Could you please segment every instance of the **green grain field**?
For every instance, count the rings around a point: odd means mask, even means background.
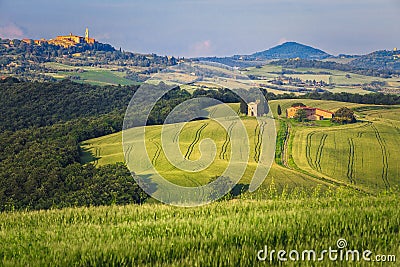
[[[141,205],[75,208],[58,210],[0,213],[0,265],[7,266],[248,266],[375,266],[376,262],[345,260],[332,261],[326,256],[322,261],[314,260],[279,262],[275,256],[272,261],[259,261],[256,254],[267,246],[267,250],[315,250],[318,258],[322,250],[336,249],[338,239],[346,239],[348,250],[372,251],[371,260],[375,261],[377,255],[383,255],[388,261],[384,266],[397,266],[400,254],[399,163],[398,125],[400,108],[353,104],[333,101],[301,100],[277,100],[269,103],[274,113],[278,104],[284,109],[296,102],[331,110],[346,106],[353,108],[362,120],[356,124],[341,126],[326,122],[302,124],[276,116],[277,146],[286,143],[287,163],[283,164],[278,155],[282,155],[282,149],[277,149],[277,158],[262,186],[254,193],[242,192],[230,200],[222,200],[206,206],[191,208],[174,207],[150,201]],[[189,122],[174,140],[178,140],[182,153],[192,160],[200,158],[199,142],[207,137],[213,139],[217,147],[215,165],[198,173],[182,174],[167,161],[159,145],[161,126],[146,126],[146,144],[150,158],[158,171],[177,184],[192,186],[207,183],[210,177],[220,174],[230,158],[230,145],[226,138],[226,132],[218,123],[208,120]],[[94,163],[98,166],[125,160],[122,145],[122,132],[85,141],[80,145],[85,152],[82,161]],[[254,118],[242,117],[250,142],[250,157],[245,176],[240,183],[244,185],[249,183],[256,162],[258,134],[257,123]],[[125,151],[127,162],[140,160],[134,149],[134,139],[128,141],[133,144],[131,150]],[[236,111],[239,105],[231,105]]]
[[[337,191],[333,194],[305,196],[302,191],[291,195],[276,195],[272,189],[262,200],[243,199],[235,201],[222,201],[207,206],[194,208],[180,208],[157,204],[80,208],[27,212],[9,212],[0,214],[0,265],[7,266],[213,266],[374,266],[372,262],[348,260],[350,261],[332,261],[326,256],[323,261],[314,260],[279,262],[276,257],[272,261],[260,262],[257,257],[258,251],[267,247],[269,251],[274,250],[315,250],[318,258],[322,250],[337,247],[337,240],[345,239],[349,250],[372,251],[371,259],[374,260],[376,255],[385,255],[392,260],[384,266],[396,266],[400,252],[400,241],[399,228],[400,222],[399,197],[392,195],[373,197],[354,195],[346,191]]]
[[[211,178],[221,175],[227,167],[231,157],[231,142],[224,128],[216,122],[211,120],[189,122],[186,124],[179,135],[179,145],[183,156],[191,160],[196,160],[200,158],[199,142],[204,139],[209,138],[213,140],[217,149],[215,158],[209,167],[199,172],[184,172],[172,165],[166,157],[161,145],[161,132],[162,126],[146,126],[146,146],[149,157],[156,170],[168,180],[176,184],[183,186],[196,186],[208,183]],[[134,144],[136,140],[127,140],[127,148],[125,158],[124,157],[122,143],[122,132],[86,141],[82,143],[82,147],[85,152],[81,162],[91,162],[98,166],[119,162],[124,162],[129,166],[130,162],[136,160],[141,160],[142,156],[138,155],[134,148]],[[266,181],[266,183],[273,179],[280,190],[286,185],[293,187],[300,186],[309,188],[319,185],[326,187],[330,185],[304,174],[299,174],[293,171],[274,164],[271,169]],[[249,158],[244,160],[248,162],[246,170],[240,183],[245,184],[249,184],[254,174],[260,153],[260,147],[259,140],[260,130],[256,119],[243,117],[242,119],[247,131],[250,148]],[[171,136],[171,139],[177,140],[178,136]],[[233,140],[233,142],[241,142],[241,140]],[[168,137],[168,130],[166,134]]]
[[[397,188],[400,183],[400,149],[398,136],[400,131],[397,125],[400,108],[396,106],[388,108],[378,106],[319,100],[297,100],[278,100],[270,102],[270,109],[275,112],[279,103],[283,111],[296,102],[302,102],[307,105],[333,111],[343,107],[355,108],[360,121],[351,125],[336,125],[326,121],[303,124],[288,121],[291,127],[291,132],[287,142],[286,157],[288,162],[287,166],[279,166],[279,159],[272,167],[266,179],[266,183],[274,179],[281,190],[286,185],[292,187],[303,186],[307,188],[319,185],[324,187],[344,185],[373,194],[392,188]],[[206,169],[192,173],[186,173],[173,166],[163,152],[160,141],[161,126],[152,126],[146,127],[146,146],[151,160],[157,171],[172,182],[184,186],[194,186],[206,184],[212,177],[221,175],[226,168],[230,159],[230,150],[231,144],[227,137],[226,131],[215,121],[205,120],[187,123],[179,135],[179,144],[182,155],[191,160],[196,160],[200,158],[199,144],[203,139],[210,138],[215,142],[217,149],[216,156],[212,164]],[[86,152],[82,162],[92,162],[99,166],[116,162],[124,162],[121,133],[110,135],[82,142],[82,147]],[[241,117],[247,131],[250,148],[250,154],[246,171],[240,183],[249,184],[251,180],[257,165],[257,144],[259,131],[257,121],[253,118]],[[136,160],[138,156],[133,147],[126,156],[128,167],[131,160]],[[282,120],[275,113],[275,121],[278,134]],[[278,139],[277,153],[282,153],[282,143]]]
[[[53,62],[45,63],[45,66],[53,70],[53,72],[46,74],[58,79],[64,79],[70,77],[79,77],[79,79],[74,79],[74,81],[83,83],[87,83],[95,85],[128,85],[137,84],[133,81],[123,77],[127,74],[124,72],[119,72],[112,69],[107,69],[95,67],[78,67],[66,65],[59,63]]]

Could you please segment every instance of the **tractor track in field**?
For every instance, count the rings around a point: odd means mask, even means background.
[[[291,124],[287,122],[286,127],[287,125],[286,130],[285,140],[283,146],[282,153],[281,157],[282,163],[286,168],[291,169],[292,169],[289,165],[288,161],[289,159],[289,154],[288,152],[289,148],[289,144],[288,144],[290,139],[291,129]]]
[[[355,148],[353,138],[349,138],[348,140],[349,146],[349,160],[348,164],[347,177],[352,184],[356,184],[356,182],[354,177],[354,173],[355,155]]]
[[[258,163],[260,159],[262,142],[262,138],[266,122],[263,121],[259,127],[259,125],[258,123],[255,129],[255,150],[254,161]]]
[[[321,162],[323,150],[325,143],[326,139],[328,136],[327,134],[323,133],[322,137],[319,144],[316,156],[315,165],[318,171],[322,173]]]
[[[157,142],[155,141],[151,141],[157,148],[155,153],[154,154],[152,159],[151,162],[153,166],[156,166],[157,161],[160,155],[162,149],[161,145]]]
[[[195,146],[199,141],[201,136],[202,131],[207,127],[209,123],[205,123],[196,131],[194,140],[192,142],[189,146],[187,151],[184,158],[189,159],[192,153]]]
[[[132,152],[133,145],[129,145],[126,151],[125,152],[125,156],[124,156],[126,164],[130,163],[129,162],[130,156],[131,150]]]
[[[227,156],[226,154],[228,145],[231,143],[230,138],[233,128],[236,123],[236,121],[235,121],[230,124],[226,133],[225,140],[222,146],[222,149],[220,153],[219,158],[223,160],[227,160]]]
[[[311,133],[307,134],[306,143],[306,156],[308,163],[309,164],[311,168],[316,169],[316,167],[314,165],[311,155],[311,144],[312,136],[317,132],[309,132]]]
[[[288,168],[309,175],[313,179],[317,180],[336,186],[347,186],[359,192],[368,195],[372,193],[365,190],[355,185],[355,181],[354,176],[354,170],[351,177],[354,183],[343,182],[335,179],[329,176],[313,174],[308,171],[302,169],[295,165],[294,164],[294,168]],[[308,133],[306,137],[306,157],[309,165],[312,169],[316,170],[316,166],[314,166],[313,158],[311,155],[311,148],[312,136],[319,132],[311,131],[313,132]],[[363,125],[353,128],[360,128],[360,129],[369,127],[374,123],[368,122]],[[334,142],[335,151],[337,147],[336,138],[333,134]],[[355,152],[355,151],[353,146],[351,154]],[[364,134],[357,134],[361,138]],[[289,144],[291,142],[289,138],[287,138]],[[293,133],[289,133],[288,136],[293,135]],[[352,164],[355,164],[354,158]],[[289,149],[289,145],[285,146]],[[364,133],[365,131],[360,130]],[[288,131],[290,132],[290,128]],[[322,159],[322,154],[321,157]],[[325,141],[324,142],[325,145]]]
[[[385,142],[382,138],[378,130],[374,124],[370,124],[371,128],[374,130],[376,138],[380,146],[382,155],[382,161],[383,165],[382,174],[382,179],[385,185],[386,189],[389,189],[390,187],[389,181],[388,178],[388,154]]]
[[[177,143],[179,138],[179,136],[181,132],[182,131],[177,131],[174,136],[173,139],[173,143]]]

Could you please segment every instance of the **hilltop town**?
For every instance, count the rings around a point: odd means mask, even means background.
[[[79,45],[80,44],[87,44],[92,45],[96,43],[96,41],[94,38],[90,38],[89,34],[89,30],[90,29],[86,28],[84,37],[76,35],[73,35],[71,32],[69,35],[65,35],[57,36],[56,38],[47,40],[43,38],[38,40],[28,39],[22,39],[23,42],[29,44],[37,44],[35,45],[49,44],[59,46],[63,46],[61,47],[67,48]]]
[[[68,35],[59,35],[54,38],[48,39],[41,38],[37,40],[33,39],[0,39],[0,80],[9,76],[16,77],[22,80],[34,81],[53,81],[61,79],[67,79],[104,85],[109,84],[119,84],[123,85],[136,83],[147,79],[148,75],[161,69],[177,63],[177,59],[173,57],[161,56],[153,54],[143,54],[128,52],[121,49],[116,49],[109,44],[102,43],[95,39],[89,36],[89,28],[86,28],[84,36],[76,35],[72,33]]]

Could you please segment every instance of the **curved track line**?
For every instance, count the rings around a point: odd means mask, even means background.
[[[222,149],[219,156],[220,159],[225,159],[227,160],[226,154],[227,150],[227,148],[230,142],[230,138],[233,128],[236,123],[236,121],[233,121],[228,128],[228,131],[226,133],[225,140],[222,146]]]
[[[388,155],[386,146],[385,142],[382,138],[378,130],[375,125],[371,124],[371,128],[374,130],[376,138],[377,139],[381,149],[382,157],[383,168],[382,171],[382,179],[384,183],[386,188],[389,189],[390,187],[389,181],[388,178]]]
[[[153,166],[156,166],[157,160],[160,155],[162,149],[160,144],[158,142],[154,141],[152,141],[155,145],[157,148],[155,154],[153,156],[152,161],[151,161]]]
[[[328,136],[327,134],[323,133],[322,137],[319,144],[316,156],[315,165],[318,171],[322,173],[321,162],[323,150],[325,143],[326,139]]]
[[[255,152],[254,161],[258,163],[260,159],[261,150],[262,142],[262,137],[266,123],[266,122],[263,121],[260,126],[258,130],[258,135],[257,132],[257,126],[255,130],[256,132],[255,138],[256,140],[255,148]],[[258,127],[258,124],[257,125]]]
[[[192,153],[195,146],[199,141],[201,136],[202,131],[207,127],[209,123],[204,123],[196,132],[195,137],[192,143],[190,144],[186,153],[185,156],[186,159],[189,159]]]
[[[353,138],[349,138],[348,140],[349,146],[349,158],[347,174],[347,178],[349,179],[350,183],[354,184],[356,183],[354,177],[354,171],[355,153],[355,148],[353,140]]]

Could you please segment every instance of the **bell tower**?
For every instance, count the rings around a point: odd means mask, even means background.
[[[86,28],[85,33],[85,40],[88,44],[89,40],[89,32],[88,28]]]

